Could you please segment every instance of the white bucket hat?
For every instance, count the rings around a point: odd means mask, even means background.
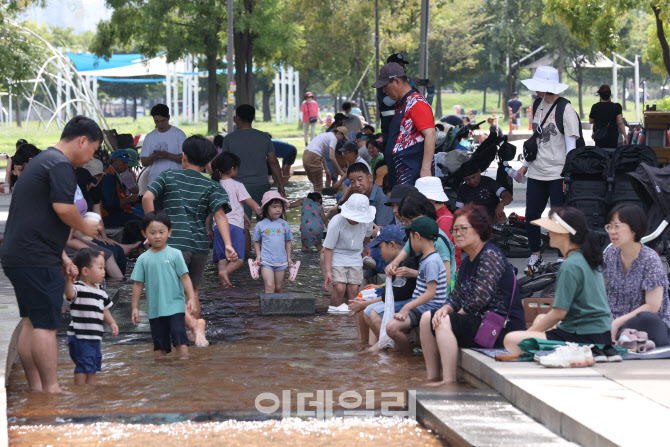
[[[415,186],[418,190],[423,195],[430,200],[444,203],[448,202],[448,198],[444,191],[440,178],[436,177],[422,177],[415,181]]]
[[[362,194],[354,193],[341,208],[341,213],[344,218],[360,223],[369,223],[375,220],[376,209],[374,207],[369,205],[369,198]]]
[[[549,66],[539,66],[536,70],[532,79],[521,80],[521,83],[532,91],[545,92],[553,94],[558,94],[569,88],[567,84],[560,83],[558,71],[554,68]]]

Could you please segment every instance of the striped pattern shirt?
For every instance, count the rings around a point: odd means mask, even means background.
[[[207,216],[216,213],[222,206],[225,212],[230,212],[229,200],[225,190],[216,182],[191,169],[177,170],[170,169],[162,172],[148,188],[156,197],[163,197],[164,211],[170,216],[172,227],[172,233],[168,241],[168,245],[182,251],[205,254],[209,253],[209,237],[205,224]]]
[[[112,307],[112,303],[105,291],[98,288],[93,288],[80,281],[75,281],[74,286],[75,296],[70,306],[71,320],[67,333],[68,336],[74,336],[78,339],[101,340],[104,330],[104,310]]]
[[[445,303],[447,295],[447,291],[446,270],[443,262],[439,254],[435,251],[422,259],[420,262],[418,275],[416,283],[416,287],[412,296],[413,301],[426,292],[428,283],[434,281],[437,283],[435,296],[428,302],[415,308],[422,313],[429,310],[438,309]]]

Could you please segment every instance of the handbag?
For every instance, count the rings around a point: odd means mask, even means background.
[[[317,121],[317,117],[310,117],[310,121],[308,122],[312,123],[316,123]]]
[[[510,304],[506,318],[492,311],[487,312],[483,318],[479,328],[474,338],[474,341],[481,346],[488,349],[492,348],[495,344],[502,331],[506,326],[515,294],[517,281],[515,272],[514,275],[514,280],[513,291],[510,300]]]
[[[537,158],[538,150],[537,138],[539,137],[542,131],[542,128],[553,110],[556,106],[558,101],[555,101],[545,116],[541,123],[536,129],[533,134],[529,139],[524,142],[523,147],[523,151],[524,159],[529,162],[533,161]]]

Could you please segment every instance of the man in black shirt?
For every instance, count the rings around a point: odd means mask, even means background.
[[[17,182],[9,211],[3,243],[0,247],[0,258],[4,272],[13,285],[22,321],[22,329],[18,343],[18,351],[31,392],[61,393],[57,379],[58,350],[56,332],[59,327],[65,282],[64,276],[77,277],[77,269],[64,252],[71,227],[91,237],[95,237],[101,229],[100,223],[90,220],[84,220],[74,203],[76,184],[75,168],[80,167],[92,159],[102,140],[102,133],[98,125],[91,119],[77,115],[65,126],[59,143],[36,156],[27,166],[21,176],[21,182]]]
[[[467,171],[462,184],[459,188],[457,193],[456,208],[460,208],[469,203],[473,203],[484,206],[491,217],[494,224],[505,222],[506,218],[504,211],[504,207],[512,202],[513,198],[511,194],[502,186],[492,178],[481,175],[481,170]]]

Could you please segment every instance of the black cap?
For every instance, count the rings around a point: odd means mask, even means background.
[[[386,63],[394,62],[403,65],[407,65],[408,61],[405,60],[404,56],[400,53],[394,53],[387,58]]]
[[[403,198],[407,195],[413,192],[418,192],[418,190],[415,186],[408,184],[399,184],[394,186],[393,187],[389,200],[384,204],[388,206],[392,206],[393,204],[400,203]]]
[[[363,138],[364,139],[368,139],[369,137],[367,133],[362,132],[358,132],[355,137],[355,139],[359,139]]]

